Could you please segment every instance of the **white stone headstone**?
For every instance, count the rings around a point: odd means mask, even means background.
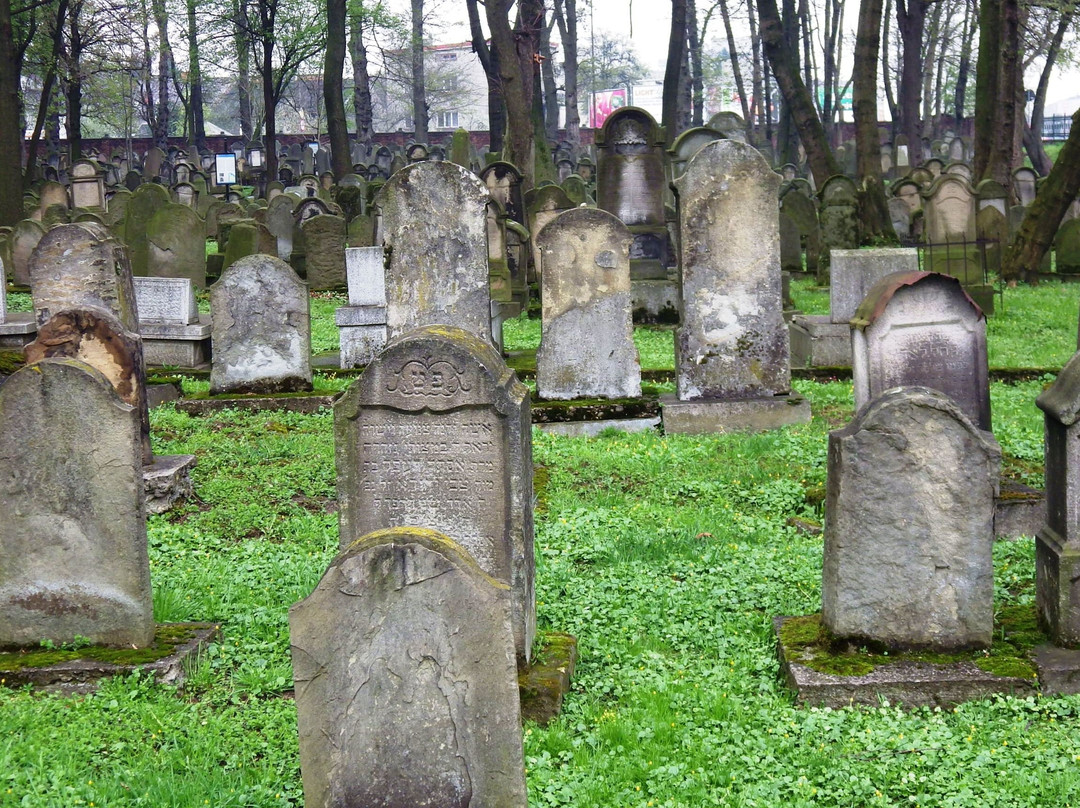
[[[346,248],[345,255],[349,302],[350,306],[386,306],[384,252],[381,246],[367,247]]]
[[[187,278],[133,277],[139,322],[170,323],[188,325],[198,321],[198,311],[192,281]]]

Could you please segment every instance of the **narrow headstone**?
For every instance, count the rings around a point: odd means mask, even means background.
[[[524,808],[527,804],[520,710],[508,587],[482,572],[470,555],[446,536],[430,530],[404,527],[374,532],[349,545],[331,564],[313,593],[290,609],[289,617],[304,799],[307,808],[470,808]]]
[[[30,257],[47,231],[39,222],[25,218],[17,223],[8,238],[12,265],[13,281],[16,285],[25,286],[30,286],[32,282],[30,267]]]
[[[641,370],[633,336],[629,255],[633,236],[615,216],[598,209],[579,208],[565,212],[546,226],[538,241],[546,269],[542,278],[542,337],[537,356],[537,389],[542,398],[553,399],[638,397],[641,393]]]
[[[302,222],[305,246],[307,281],[309,288],[313,290],[328,290],[346,285],[345,241],[346,237],[346,223],[344,217],[333,215],[317,215]]]
[[[84,637],[95,643],[127,647],[146,647],[153,639],[154,628],[145,518],[139,415],[135,408],[121,400],[105,376],[91,367],[75,360],[49,360],[21,369],[0,386],[0,495],[5,515],[0,521],[0,646],[37,645],[44,639],[61,645]]]
[[[528,392],[490,344],[458,328],[430,325],[393,340],[334,406],[340,537],[343,548],[369,531],[408,524],[452,533],[486,573],[511,587],[513,602],[513,630],[518,656],[527,661],[535,631],[531,436]]]
[[[224,271],[220,279],[210,287],[212,326],[212,350],[211,393],[279,393],[311,390],[310,335],[309,297],[307,287],[284,261],[269,256],[253,255],[241,259]]]
[[[382,247],[361,247],[345,249],[346,268],[348,283],[349,305],[335,310],[335,321],[339,328],[340,354],[340,367],[345,368],[363,366],[372,361],[384,347],[387,338],[386,319],[386,300],[384,254]]]
[[[918,648],[945,650],[989,647],[993,630],[993,567],[992,560],[994,501],[998,491],[1001,451],[991,434],[976,427],[951,398],[922,386],[892,389],[863,409],[847,427],[830,433],[822,594],[823,622],[835,637],[856,642],[878,642],[895,649]]]
[[[162,186],[152,182],[141,184],[133,193],[127,205],[123,241],[127,245],[132,274],[145,277],[148,273],[149,256],[148,226],[157,211],[172,203],[169,192]]]

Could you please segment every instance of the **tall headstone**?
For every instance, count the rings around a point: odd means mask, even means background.
[[[279,259],[263,255],[252,255],[241,259],[224,271],[220,279],[210,287],[212,326],[212,350],[211,393],[237,392],[274,393],[307,391],[311,389],[312,376],[311,365],[309,296],[307,288],[288,265]]]
[[[1036,404],[1044,413],[1045,476],[1047,507],[1047,522],[1036,536],[1036,601],[1040,623],[1056,645],[1075,646],[1080,642],[1080,445],[1078,417],[1080,413],[1080,353],[1070,359],[1053,384],[1038,397]]]
[[[147,251],[147,275],[151,277],[188,279],[201,288],[206,286],[206,258],[205,223],[192,207],[175,203],[170,203],[161,207],[150,219],[146,229]]]
[[[1013,185],[1019,204],[1024,206],[1028,206],[1034,201],[1036,194],[1036,188],[1037,174],[1033,169],[1026,167],[1019,167],[1013,171]]]
[[[599,209],[577,208],[563,213],[546,226],[538,241],[547,269],[542,276],[542,336],[537,356],[537,389],[541,398],[553,399],[638,397],[641,393],[641,370],[633,337],[629,258],[632,235],[616,217]]]
[[[335,215],[318,215],[304,221],[301,225],[304,234],[305,254],[305,263],[308,287],[313,290],[324,290],[338,288],[346,284],[345,242],[346,236],[346,223],[343,217]]]
[[[171,198],[165,187],[152,182],[141,184],[132,194],[127,206],[123,239],[127,247],[133,275],[144,276],[148,275],[149,253],[149,244],[147,236],[147,227],[157,211],[171,203]]]
[[[374,532],[349,545],[331,564],[313,593],[289,610],[304,803],[308,808],[470,808],[525,808],[527,802],[519,698],[507,585],[485,574],[464,549],[443,534],[417,528],[404,527]]]
[[[349,301],[348,305],[335,310],[335,323],[339,326],[340,366],[346,368],[364,366],[373,361],[387,341],[385,272],[382,247],[359,247],[345,249],[345,256]]]
[[[513,634],[518,657],[528,660],[535,629],[531,436],[528,392],[489,343],[458,328],[430,325],[394,339],[334,406],[340,533],[342,548],[370,531],[404,524],[451,532],[485,572],[511,588],[513,607]]]
[[[71,171],[71,190],[73,207],[85,209],[104,210],[106,205],[104,177],[97,163],[89,160],[78,160],[73,165]]]
[[[486,207],[489,197],[486,187],[471,173],[451,162],[421,162],[409,166],[396,173],[376,194],[375,206],[381,219],[378,232],[389,259],[386,278],[388,338],[392,338],[422,325],[437,324],[459,327],[490,341],[492,308],[488,280],[489,267],[486,240]]]
[[[91,367],[75,360],[47,360],[15,372],[0,388],[0,501],[4,501],[4,517],[0,521],[0,646],[36,645],[45,639],[61,645],[83,636],[95,643],[127,647],[144,647],[153,641],[154,627],[145,519],[139,416],[135,408],[121,400],[107,379]]]
[[[956,278],[920,271],[895,273],[884,277],[870,289],[851,321],[852,333],[854,395],[856,410],[861,409],[890,389],[899,386],[925,386],[950,396],[978,428],[989,431],[991,427],[985,317],[980,309],[963,290]]]
[[[715,431],[725,428],[763,428],[810,419],[807,402],[787,395],[790,389],[789,346],[783,307],[776,200],[780,179],[751,145],[723,139],[706,145],[691,159],[683,176],[677,180],[682,238],[682,298],[681,325],[676,335],[677,401],[665,401],[663,414],[666,431]]]
[[[824,623],[835,637],[856,642],[874,641],[896,649],[919,648],[949,650],[989,647],[993,630],[993,523],[1002,451],[991,434],[978,428],[950,398],[934,390],[915,386],[890,390],[857,414],[848,426],[829,435],[825,542],[823,566],[822,607]]]
[[[857,190],[854,181],[845,176],[837,175],[827,179],[819,193],[820,203],[819,214],[822,242],[822,247],[818,275],[819,282],[824,283],[828,281],[828,257],[832,249],[857,249],[859,245],[859,224]]]
[[[32,254],[45,234],[45,228],[38,222],[27,218],[17,223],[8,238],[12,265],[13,281],[16,285],[25,286],[31,285],[30,259]]]

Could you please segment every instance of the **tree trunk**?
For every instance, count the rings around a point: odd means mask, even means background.
[[[489,126],[489,151],[498,152],[502,150],[506,123],[505,108],[501,92],[498,54],[494,46],[489,47],[480,23],[477,0],[465,0],[470,24],[472,50],[480,61],[486,76]]]
[[[169,17],[164,0],[152,0],[152,8],[158,35],[158,94],[153,137],[157,146],[165,150],[169,146],[167,141],[171,126],[169,98],[169,81],[174,71],[174,62],[172,50],[168,38],[168,25]]]
[[[339,180],[352,171],[345,106],[343,92],[343,76],[346,45],[346,0],[326,0],[327,23],[323,86],[332,164],[335,180]]]
[[[987,178],[996,180],[1004,186],[1012,199],[1012,167],[1016,163],[1018,114],[1023,114],[1019,105],[1021,81],[1020,70],[1020,16],[1018,0],[982,0],[980,19],[980,36],[977,75],[975,119],[975,155],[973,173],[976,182]]]
[[[831,175],[842,173],[827,141],[821,123],[818,118],[808,90],[803,83],[789,51],[785,46],[783,32],[775,0],[759,0],[758,7],[761,23],[761,37],[770,64],[786,103],[792,114],[792,118],[806,153],[808,162],[816,184],[820,188]]]
[[[781,84],[782,101],[779,120],[778,133],[779,162],[798,164],[799,139],[797,128],[793,120],[793,111],[788,101],[787,95]],[[782,0],[781,20],[783,43],[787,65],[786,70],[790,70],[793,76],[802,82],[799,73],[799,48],[797,23],[794,0]],[[759,4],[763,33],[766,22],[766,10]],[[773,73],[780,84],[780,71],[773,62]],[[807,97],[812,105],[812,98],[807,87]],[[766,50],[771,62],[772,56],[766,44]]]
[[[200,148],[204,146],[206,137],[202,95],[201,62],[196,13],[196,0],[187,0],[188,32],[189,86],[190,135],[196,146]]]
[[[81,143],[82,137],[81,125],[82,117],[82,89],[83,85],[81,65],[83,46],[82,32],[79,23],[78,13],[73,13],[68,16],[68,73],[65,89],[66,122],[68,137],[69,155],[72,162],[82,157]]]
[[[0,118],[0,188],[8,189],[0,195],[0,226],[13,226],[23,218],[22,195],[17,190],[22,188],[22,122],[19,114],[20,62],[14,38],[10,0],[0,0],[0,106],[5,112]]]
[[[693,99],[692,80],[690,62],[690,49],[688,45],[683,49],[682,63],[680,67],[678,96],[679,102],[676,133],[681,133],[692,126],[692,113]],[[687,0],[688,7],[687,12],[687,26],[693,14],[693,0]]]
[[[368,64],[367,51],[363,38],[363,9],[359,7],[351,19],[350,52],[354,78],[353,94],[354,114],[357,140],[363,144],[370,144],[373,132],[373,113]]]
[[[686,40],[687,14],[687,0],[672,0],[672,12],[667,59],[663,83],[662,122],[668,144],[672,142],[677,133],[678,124],[680,77],[683,61]]]
[[[890,30],[890,22],[892,15],[892,0],[885,0],[885,5],[882,17],[882,33],[880,49],[881,53],[882,83],[887,104],[890,111],[891,129],[895,136],[899,131],[897,127],[900,115],[893,90],[892,72],[890,68],[889,55],[891,43]]]
[[[558,139],[559,123],[559,115],[558,92],[555,74],[555,69],[551,39],[551,31],[554,25],[554,17],[550,21],[546,21],[541,28],[540,50],[541,54],[541,74],[543,90],[543,109],[545,134],[548,139],[554,141]]]
[[[860,209],[861,239],[863,243],[878,243],[899,244],[891,222],[881,176],[881,154],[878,130],[877,97],[877,65],[881,26],[883,0],[861,0],[854,56],[853,87],[853,114],[855,125],[857,175],[860,181]]]
[[[753,96],[752,103],[756,118],[755,122],[747,121],[748,127],[753,127],[753,133],[750,137],[750,142],[759,145],[763,137],[767,112],[765,102],[765,90],[763,84],[763,62],[760,43],[760,30],[755,17],[754,0],[748,0],[747,5],[749,24],[751,33],[752,75],[751,79]]]
[[[975,20],[970,4],[965,3],[965,13],[960,52],[957,68],[956,88],[954,98],[954,113],[955,127],[959,129],[965,117],[965,100],[971,65],[972,42],[974,38]]]
[[[412,95],[414,122],[414,140],[419,143],[427,143],[429,135],[428,128],[428,108],[426,99],[423,32],[423,0],[410,0],[412,25],[410,50]]]
[[[23,191],[28,189],[37,176],[37,156],[40,139],[46,121],[53,92],[56,82],[58,65],[63,51],[63,34],[68,6],[67,0],[59,0],[56,10],[52,32],[52,47],[49,65],[43,82],[34,129],[28,144],[23,184]]]
[[[748,141],[753,143],[753,122],[751,116],[751,110],[745,89],[742,73],[739,63],[738,52],[727,4],[727,0],[719,0],[719,6],[727,40],[733,78],[739,98]]]
[[[565,107],[565,122],[566,138],[576,149],[580,147],[580,115],[578,107],[578,62],[576,0],[555,0],[554,7],[555,18],[558,26],[563,47],[563,60]]]
[[[1071,24],[1075,10],[1075,4],[1071,3],[1063,9],[1047,51],[1045,62],[1041,72],[1032,108],[1030,127],[1025,129],[1025,147],[1034,168],[1040,176],[1046,176],[1050,171],[1051,163],[1043,145],[1042,138],[1045,105],[1050,76],[1056,63],[1064,36]]]
[[[240,129],[244,140],[252,139],[254,132],[252,117],[250,64],[251,44],[248,32],[246,0],[233,0],[233,11],[234,19],[233,36],[237,59],[237,86]]]
[[[518,56],[518,42],[509,20],[509,10],[514,0],[487,0],[485,7],[491,39],[493,62],[497,65],[500,88],[506,111],[506,129],[503,145],[503,159],[514,164],[523,175],[522,191],[532,188],[534,173],[534,146],[531,114],[533,86],[531,64],[529,59],[530,70],[524,71]]]
[[[691,89],[691,126],[702,126],[704,122],[704,79],[702,73],[702,43],[699,34],[695,0],[687,0],[687,37],[690,67]]]
[[[1072,124],[1069,136],[1045,181],[1040,185],[1035,199],[1028,210],[1012,243],[1005,251],[1002,267],[1002,278],[1016,279],[1026,272],[1035,273],[1050,247],[1067,210],[1080,192],[1080,109],[1072,117]]]
[[[921,141],[920,106],[923,68],[922,51],[926,5],[925,0],[897,0],[897,22],[902,44],[902,60],[898,96],[899,127],[893,128],[907,136],[910,145]]]
[[[920,140],[909,140],[909,154],[916,154],[916,148],[921,151],[921,138],[930,136],[930,129],[933,119],[933,86],[940,33],[940,22],[943,6],[943,0],[938,0],[931,15],[929,29],[926,38],[926,46],[922,66],[922,105],[921,124],[919,128]]]
[[[264,143],[267,160],[267,177],[276,178],[278,174],[278,161],[276,141],[276,106],[278,98],[275,90],[273,57],[276,10],[267,3],[262,3],[261,13],[263,21],[262,30],[262,52],[261,79],[263,87],[264,117]]]

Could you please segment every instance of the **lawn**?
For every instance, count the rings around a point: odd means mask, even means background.
[[[820,521],[827,433],[852,417],[851,383],[796,381],[814,407],[813,423],[765,434],[698,437],[608,433],[591,440],[534,433],[534,461],[546,469],[536,513],[538,618],[541,630],[569,631],[579,636],[581,660],[564,712],[550,727],[524,727],[530,805],[587,808],[683,806],[1011,806],[1080,804],[1080,697],[985,700],[950,709],[796,709],[779,679],[771,617],[819,609],[822,541],[787,524],[792,515]],[[312,589],[338,546],[331,414],[232,413],[195,418],[166,406],[151,413],[155,452],[198,454],[195,501],[148,521],[156,619],[218,620],[224,635],[194,667],[182,693],[137,676],[109,681],[93,697],[61,698],[0,688],[0,806],[301,806],[286,609]],[[1075,349],[1079,285],[1006,291],[1004,311],[989,321],[992,366],[1059,368]],[[992,384],[995,433],[1006,451],[1032,465],[1035,483],[1042,456],[1041,416],[1033,404],[1048,376],[1017,385]],[[1023,540],[995,545],[995,607],[1033,602],[1033,542]],[[637,329],[644,367],[672,367],[671,331]],[[517,320],[507,326],[509,348],[536,347],[536,321]],[[312,302],[317,328],[333,307],[330,299]],[[797,288],[797,299],[805,309],[822,293]]]

